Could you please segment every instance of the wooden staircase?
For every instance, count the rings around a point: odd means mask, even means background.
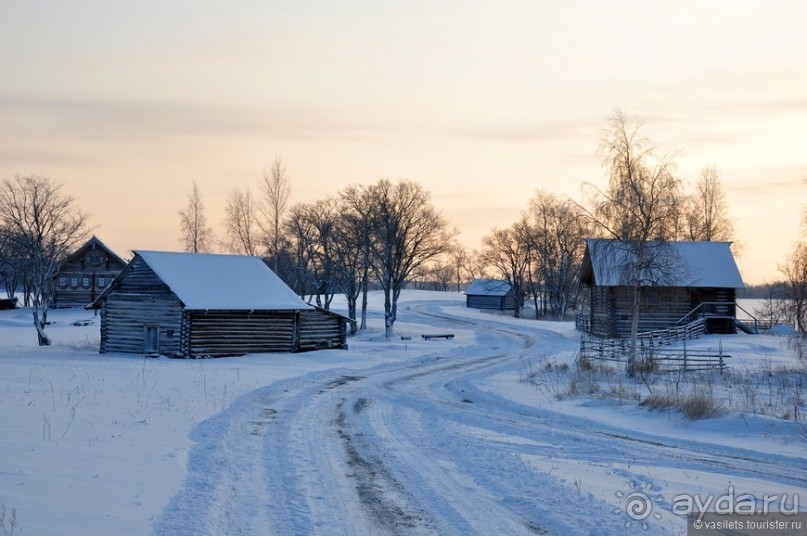
[[[715,302],[703,302],[677,321],[679,325],[691,321],[696,318],[703,318],[705,322],[705,332],[709,334],[727,334],[736,333],[738,330],[748,334],[757,334],[771,327],[760,321],[752,314],[734,301],[717,301]],[[742,319],[737,318],[737,310],[744,312],[747,317]]]

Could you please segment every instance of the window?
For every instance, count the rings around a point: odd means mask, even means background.
[[[59,286],[63,288],[67,286],[67,276],[62,275],[62,276],[59,277]]]
[[[102,263],[103,262],[101,256],[98,254],[93,254],[89,256],[89,263],[92,265],[98,265]]]
[[[99,288],[103,288],[106,286],[105,277],[106,276],[98,276],[97,281],[97,287]]]
[[[71,286],[75,288],[76,287],[78,286],[78,277],[76,276],[72,276],[71,279]]]
[[[90,288],[90,277],[88,276],[84,276],[82,280],[83,287],[86,289],[86,288]]]

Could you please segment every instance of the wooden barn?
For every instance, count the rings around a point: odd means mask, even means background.
[[[84,306],[93,302],[123,269],[126,265],[125,261],[117,255],[100,240],[94,236],[62,262],[59,271],[53,280],[53,293],[51,303],[52,307],[67,307]]]
[[[477,279],[472,282],[465,292],[466,296],[466,307],[478,309],[499,310],[515,310],[515,294],[509,282],[501,280],[483,279]]]
[[[639,306],[639,332],[676,327],[698,318],[705,318],[708,333],[735,333],[738,326],[736,315],[736,290],[745,287],[728,242],[675,242],[655,243],[661,259],[656,262],[664,267],[657,268],[647,265],[637,276],[635,254],[625,244],[612,240],[588,239],[581,270],[581,296],[587,304],[578,320],[578,327],[592,335],[612,338],[630,335],[633,310],[633,282],[640,281]]]
[[[172,357],[217,357],[269,352],[292,352],[330,348],[346,348],[346,317],[305,303],[258,257],[147,251],[136,251],[133,259],[92,305],[101,309],[101,353],[116,352],[165,355]]]

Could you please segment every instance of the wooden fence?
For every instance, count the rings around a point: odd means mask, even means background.
[[[720,351],[696,351],[690,350],[685,347],[678,349],[668,349],[652,348],[646,347],[640,347],[637,353],[638,367],[644,370],[658,372],[691,371],[716,370],[722,371],[728,367],[728,360],[731,356]],[[593,360],[617,362],[626,364],[630,345],[622,346],[618,344],[621,340],[614,340],[614,344],[603,344],[598,341],[581,341],[581,355]]]
[[[705,332],[705,322],[702,318],[680,327],[641,333],[637,338],[637,358],[640,367],[650,371],[665,372],[677,371],[722,370],[727,367],[726,359],[732,357],[723,353],[721,346],[718,352],[687,350],[686,341],[699,337]],[[611,339],[593,338],[582,336],[580,346],[580,353],[588,359],[626,363],[631,344],[630,338],[617,338]],[[676,343],[683,343],[682,348],[662,348]]]

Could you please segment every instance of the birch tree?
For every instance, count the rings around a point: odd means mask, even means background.
[[[260,244],[257,223],[257,216],[255,202],[248,188],[243,191],[236,188],[229,195],[225,209],[225,218],[224,223],[225,233],[224,248],[231,253],[245,255],[258,255]]]
[[[193,186],[192,191],[188,198],[188,203],[185,209],[179,210],[181,232],[182,234],[180,241],[184,250],[193,253],[202,253],[209,252],[212,244],[214,240],[212,228],[208,225],[204,209],[204,204],[197,183],[193,181]]]
[[[592,225],[604,235],[617,241],[618,247],[613,250],[623,258],[633,259],[629,266],[625,266],[623,272],[624,285],[632,287],[632,308],[631,341],[627,368],[628,374],[632,376],[635,370],[639,316],[640,293],[643,286],[655,284],[661,279],[669,280],[675,277],[670,271],[672,251],[666,246],[666,241],[678,224],[682,201],[680,181],[675,177],[675,164],[672,155],[657,155],[655,145],[642,132],[642,122],[626,115],[620,110],[616,110],[607,128],[603,130],[599,150],[608,178],[608,187],[604,190],[589,185],[592,202],[590,210],[583,207]]]
[[[290,181],[287,175],[285,167],[280,158],[275,158],[269,170],[264,172],[260,180],[260,189],[262,197],[260,205],[263,217],[261,227],[266,243],[268,254],[272,257],[273,269],[277,274],[279,267],[279,260],[281,248],[283,241],[281,236],[283,219],[287,206],[291,191]]]
[[[690,204],[687,219],[688,238],[692,240],[705,241],[728,241],[732,239],[733,227],[729,216],[724,194],[717,169],[713,165],[704,168],[696,185],[695,191],[690,197]]]

